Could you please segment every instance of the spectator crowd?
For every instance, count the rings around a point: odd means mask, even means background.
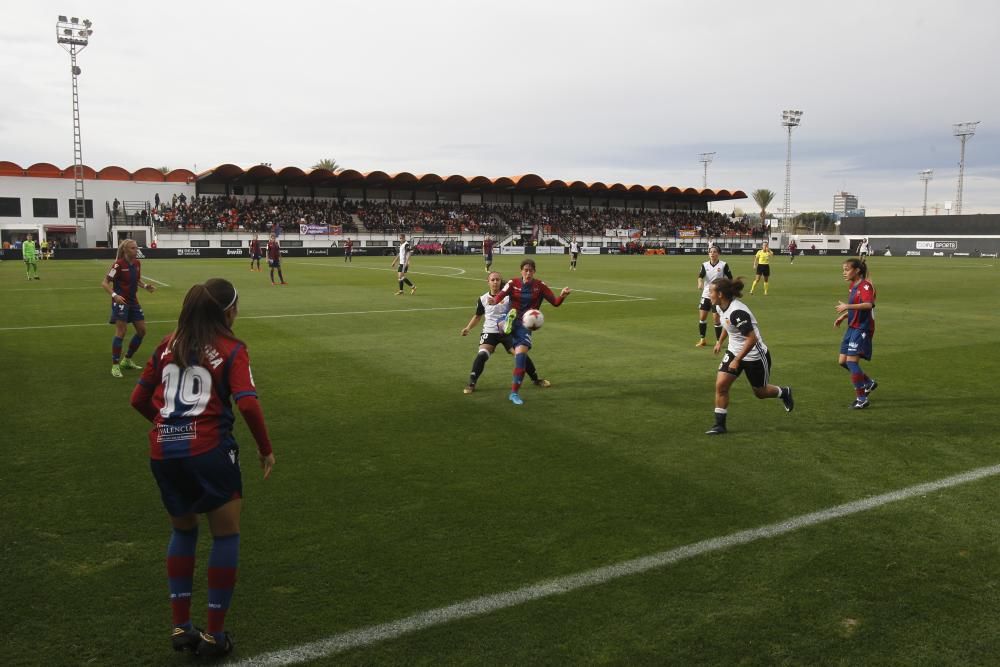
[[[532,242],[553,234],[565,237],[602,236],[613,230],[624,230],[630,239],[684,237],[717,238],[729,236],[757,237],[765,235],[759,222],[746,216],[737,217],[713,211],[670,211],[606,208],[565,208],[557,206],[523,206],[422,202],[384,202],[340,201],[333,199],[257,199],[217,196],[204,196],[187,199],[182,195],[167,202],[158,201],[147,211],[134,216],[139,224],[151,222],[165,231],[185,230],[270,232],[276,228],[296,233],[300,225],[337,226],[342,234],[364,232],[390,234],[449,236],[484,234],[499,237],[514,233]]]

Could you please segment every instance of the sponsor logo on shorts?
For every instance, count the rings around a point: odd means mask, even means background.
[[[161,443],[193,439],[197,437],[196,424],[194,422],[184,425],[157,424],[157,441]]]

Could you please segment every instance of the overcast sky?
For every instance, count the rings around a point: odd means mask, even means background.
[[[919,214],[924,197],[918,171],[933,168],[929,205],[955,199],[960,148],[951,126],[958,121],[982,121],[966,148],[964,213],[1000,213],[1000,4],[992,0],[844,0],[833,2],[622,0],[618,2],[518,0],[264,2],[125,2],[39,0],[6,4],[0,26],[0,158],[26,166],[41,161],[68,167],[73,161],[69,57],[54,40],[58,14],[90,18],[95,32],[79,59],[83,161],[96,168],[115,164],[131,169],[147,166],[204,170],[223,163],[308,167],[324,157],[356,170],[498,176],[537,172],[542,178],[702,187],[701,152],[716,152],[707,176],[710,188],[771,189],[783,200],[787,133],[779,121],[782,108],[805,111],[792,140],[792,210],[830,210],[835,191],[854,192],[870,214]]]

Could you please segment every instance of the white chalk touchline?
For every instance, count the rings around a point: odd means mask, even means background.
[[[267,653],[234,663],[243,666],[287,665],[328,657],[351,649],[369,646],[442,624],[484,615],[540,599],[606,583],[620,578],[658,569],[702,555],[786,534],[804,528],[873,509],[896,502],[1000,474],[1000,464],[971,470],[957,475],[840,505],[816,512],[797,516],[783,521],[710,539],[651,555],[544,581],[515,590],[476,598],[419,613],[391,622],[357,629],[295,647]]]
[[[381,314],[406,313],[457,310],[472,310],[468,305],[463,306],[414,308],[404,308],[358,311],[339,311],[308,313],[298,313],[263,315],[240,315],[239,320],[277,319],[307,317],[316,317]],[[91,323],[82,323],[12,327],[0,327],[0,332],[34,330],[107,326],[107,322],[95,322]],[[655,299],[642,297],[633,297],[629,299],[610,299],[604,300],[574,301],[573,305],[584,305],[598,303],[628,303],[632,301],[651,301]],[[147,324],[176,323],[176,320],[145,320]]]

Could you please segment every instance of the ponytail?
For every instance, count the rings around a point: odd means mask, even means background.
[[[723,277],[714,281],[712,285],[716,290],[726,301],[730,302],[741,297],[745,283],[743,277],[739,277],[732,279]]]
[[[226,319],[226,312],[235,306],[238,300],[237,289],[228,281],[217,277],[191,287],[185,297],[178,320],[178,325],[170,343],[175,363],[182,368],[201,362],[205,348],[213,343],[219,336],[232,337]]]
[[[868,274],[868,267],[866,262],[856,258],[850,258],[844,261],[844,265],[849,265],[857,271],[862,279],[866,279]]]

